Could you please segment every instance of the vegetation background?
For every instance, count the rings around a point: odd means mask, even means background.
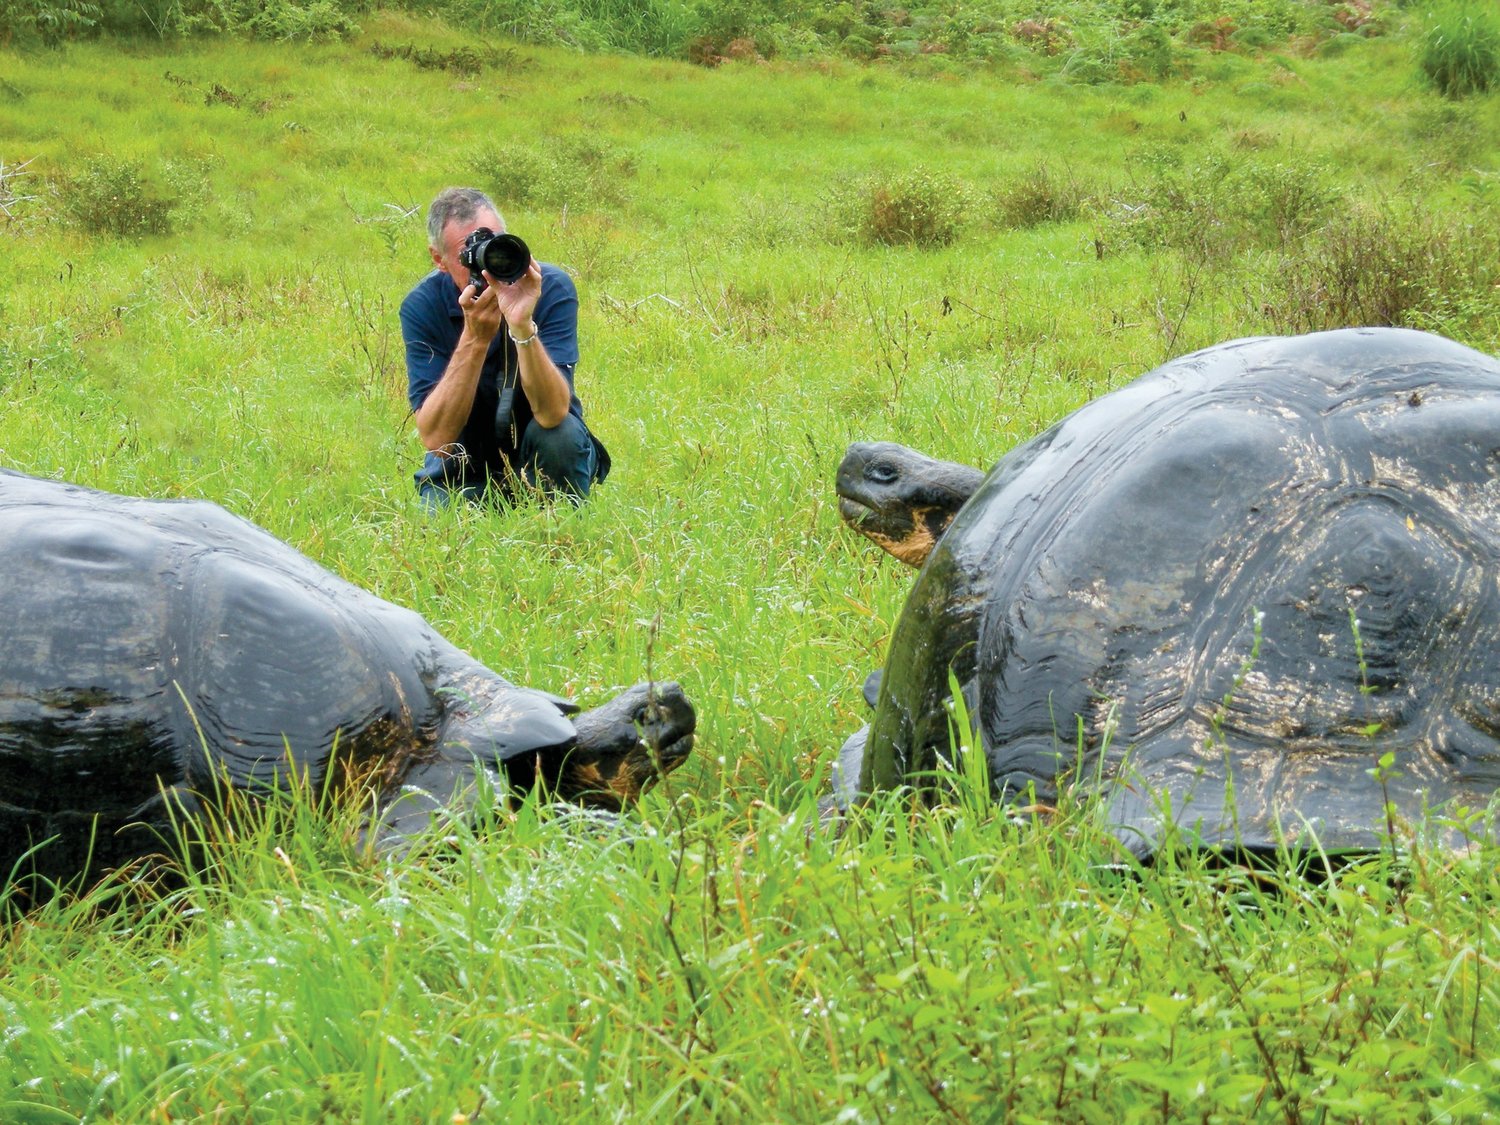
[[[547,1],[507,9],[460,0],[402,10],[318,0],[0,0],[0,464],[133,495],[210,497],[352,580],[410,608],[509,678],[595,703],[645,676],[681,679],[701,709],[698,752],[620,831],[584,825],[523,801],[437,859],[386,867],[353,848],[353,822],[319,822],[294,809],[226,844],[213,869],[171,892],[120,879],[8,919],[0,936],[0,1119],[11,1121],[433,1121],[699,1118],[763,1120],[1474,1120],[1500,1113],[1495,849],[1464,858],[1395,849],[1317,885],[1283,872],[1215,871],[1190,854],[1136,869],[1076,807],[1041,831],[1000,811],[966,778],[938,810],[879,800],[841,838],[814,830],[834,751],[863,720],[859,683],[877,665],[912,574],[839,528],[830,481],[848,440],[896,438],[948,459],[986,465],[1069,410],[1176,355],[1238,336],[1361,324],[1408,324],[1500,352],[1500,21],[1492,5],[1268,0],[960,1],[899,10],[866,3]],[[539,254],[574,273],[583,298],[580,392],[617,472],[584,508],[416,512],[410,480],[420,449],[407,413],[396,304],[427,267],[421,209],[451,182],[486,187]]]

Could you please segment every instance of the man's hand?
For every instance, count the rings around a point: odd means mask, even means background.
[[[482,292],[476,293],[476,286],[471,283],[464,288],[459,298],[459,304],[464,317],[466,334],[486,344],[497,334],[504,319],[498,299],[497,287],[485,272],[489,284]]]
[[[528,334],[534,310],[541,293],[542,274],[539,263],[533,257],[526,272],[514,282],[509,284],[496,282],[486,270],[484,276],[489,284],[484,296],[495,293],[500,313],[512,331],[524,336]]]

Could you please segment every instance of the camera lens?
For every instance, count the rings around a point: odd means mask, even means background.
[[[483,247],[482,256],[483,268],[496,280],[503,283],[511,283],[522,277],[530,266],[531,254],[526,243],[515,235],[504,233],[491,238]]]

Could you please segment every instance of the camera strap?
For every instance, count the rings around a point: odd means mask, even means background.
[[[519,449],[519,437],[516,432],[514,413],[514,400],[517,387],[519,372],[518,362],[512,367],[512,354],[508,347],[502,367],[502,376],[498,394],[495,418],[495,429],[497,440],[508,428],[510,432],[511,448]]]

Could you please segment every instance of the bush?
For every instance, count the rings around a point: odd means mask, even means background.
[[[1318,226],[1341,196],[1329,170],[1316,161],[1286,162],[1211,154],[1193,163],[1186,163],[1175,150],[1156,150],[1140,160],[1131,183],[1117,193],[1106,208],[1099,240],[1106,247],[1134,246],[1143,250],[1176,249],[1198,260],[1216,260],[1251,247],[1282,247]]]
[[[1305,160],[1294,163],[1270,161],[1253,161],[1248,164],[1240,192],[1240,200],[1246,208],[1246,218],[1268,239],[1274,233],[1274,244],[1284,245],[1304,235],[1326,217],[1341,197],[1330,172],[1318,162]]]
[[[186,227],[203,211],[210,194],[209,174],[214,161],[202,157],[160,161],[149,173],[144,161],[99,155],[86,160],[78,172],[64,179],[58,189],[58,212],[65,221],[81,230],[127,239],[171,233]]]
[[[1500,84],[1500,19],[1492,3],[1483,4],[1469,0],[1452,0],[1433,10],[1421,40],[1419,65],[1427,78],[1445,97],[1458,98],[1485,91]]]
[[[919,167],[889,176],[875,176],[833,188],[828,199],[829,216],[837,234],[870,244],[932,246],[947,245],[956,239],[966,218],[968,193],[964,185],[950,174]]]
[[[1388,206],[1359,210],[1315,233],[1301,253],[1282,260],[1273,294],[1262,294],[1258,309],[1277,332],[1298,333],[1348,326],[1430,327],[1495,309],[1500,273],[1500,234],[1493,222],[1464,223],[1436,219],[1421,210]]]
[[[995,219],[1002,227],[1029,228],[1048,223],[1067,222],[1077,218],[1083,209],[1086,193],[1070,174],[1056,175],[1046,163],[1041,163],[1024,175],[1000,186],[992,192],[991,199]]]
[[[93,28],[98,24],[101,14],[99,6],[87,0],[0,0],[0,47],[15,41],[39,41],[48,45],[55,45]]]
[[[200,32],[247,34],[261,39],[311,41],[343,38],[359,30],[353,17],[367,9],[366,0],[0,0],[0,45],[10,40],[38,40],[51,45],[85,33],[148,34],[164,37]]]
[[[529,146],[488,143],[475,152],[464,167],[490,170],[483,186],[503,209],[510,207],[543,206],[560,209],[594,210],[617,203],[623,198],[622,183],[634,175],[634,160],[610,145],[585,136],[543,138]]]
[[[168,233],[171,229],[171,214],[176,198],[147,180],[142,161],[100,155],[86,161],[81,171],[69,178],[61,188],[61,211],[71,224],[85,231],[99,232],[121,238],[134,238]]]
[[[1076,82],[1103,83],[1165,76],[1184,66],[1195,45],[1239,51],[1283,43],[1294,37],[1323,38],[1346,30],[1373,33],[1369,0],[1342,0],[1337,5],[1319,0],[1102,0],[1046,6],[1012,0],[986,0],[982,3],[902,5],[853,0],[538,0],[522,5],[498,5],[481,0],[398,0],[396,7],[441,17],[457,26],[532,42],[561,44],[588,51],[615,50],[676,57],[711,66],[732,59],[841,55],[861,59],[886,58],[919,59],[939,55],[968,60],[1044,61],[1049,72],[1065,61],[1067,77]]]
[[[188,28],[248,34],[260,39],[276,41],[322,41],[342,39],[359,32],[354,16],[366,9],[363,0],[189,0],[184,6],[183,22]]]
[[[1034,6],[1010,0],[981,4],[893,6],[862,0],[816,3],[811,0],[539,0],[523,5],[499,5],[480,0],[397,0],[395,8],[441,18],[468,30],[590,51],[616,50],[714,63],[730,58],[845,55],[858,58],[948,56],[969,60],[1047,59],[1067,54],[1066,73],[1075,81],[1099,83],[1164,76],[1177,68],[1195,43],[1216,50],[1238,50],[1282,42],[1294,36],[1325,36],[1344,29],[1370,35],[1375,24],[1368,0],[1345,0],[1333,5],[1302,0],[1097,0],[1085,5],[1061,5],[1043,17]],[[356,20],[371,8],[366,0],[0,0],[0,42],[59,41],[97,32],[166,36],[223,31],[276,40],[315,40],[347,37],[358,30]]]

